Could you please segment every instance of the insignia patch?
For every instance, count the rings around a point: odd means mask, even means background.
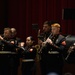
[[[14,41],[9,42],[12,44],[14,44]]]
[[[64,41],[60,44],[65,45],[66,45],[66,42]]]
[[[32,48],[28,51],[32,52],[34,50]]]

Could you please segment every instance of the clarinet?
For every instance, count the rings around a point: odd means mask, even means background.
[[[47,37],[44,37],[44,42],[46,42],[46,44],[40,48],[40,49],[39,53],[42,53],[42,49],[47,45],[46,39],[45,38]],[[52,39],[51,38],[53,37],[52,32],[48,38]]]

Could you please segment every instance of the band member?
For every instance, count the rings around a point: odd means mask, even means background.
[[[11,34],[11,29],[9,28],[4,28],[4,32],[2,36],[0,36],[0,52],[1,50],[0,57],[0,75],[11,75],[10,72],[10,64],[9,66],[10,62],[9,64],[10,60],[10,52],[13,48],[14,47],[10,44]]]
[[[43,31],[42,33],[40,29],[38,32],[38,45],[40,45],[40,49],[38,51],[39,55],[38,55],[40,62],[40,66],[42,75],[45,75],[46,70],[45,69],[46,66],[45,61],[46,63],[45,58],[46,57],[42,52],[41,54],[42,43],[48,38],[51,33],[51,24],[56,21],[45,21],[43,25]]]
[[[42,53],[46,56],[45,59],[46,62],[44,63],[46,67],[45,66],[46,73],[45,71],[45,75],[48,75],[54,73],[58,75],[62,75],[63,61],[62,55],[64,50],[65,44],[66,46],[65,37],[60,34],[60,24],[58,23],[53,23],[51,26],[51,34],[50,35],[45,42],[44,41],[42,45],[43,45],[42,49]],[[43,61],[44,61],[44,60],[43,59]]]
[[[13,55],[12,56],[10,61],[11,73],[13,75],[18,75],[18,68],[20,64],[20,59],[21,55],[20,51],[21,52],[20,50],[22,50],[18,48],[19,44],[22,42],[20,38],[17,37],[17,32],[15,28],[11,28],[12,35],[11,36],[11,43],[14,44],[15,47],[13,48],[12,52],[16,53]]]
[[[51,33],[51,24],[55,23],[59,23],[56,21],[45,21],[43,24],[43,28],[42,32],[39,28],[38,33],[38,38],[39,38],[43,41],[47,39]]]
[[[31,75],[35,75],[34,70],[35,68],[35,62],[36,52],[36,48],[34,46],[34,40],[32,36],[30,36],[26,38],[26,44],[25,49],[22,53],[22,57],[23,55],[22,60],[22,75]],[[34,73],[34,74],[33,74],[33,73]]]
[[[50,21],[45,21],[43,25],[43,32],[41,32],[40,28],[38,32],[38,37],[39,39],[41,35],[44,39],[44,40],[47,39],[50,34],[51,26],[50,27],[51,23]]]

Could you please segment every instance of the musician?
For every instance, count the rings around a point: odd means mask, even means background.
[[[42,38],[41,39],[42,41],[46,40],[49,36],[51,32],[51,24],[55,23],[59,23],[56,21],[51,20],[53,21],[45,21],[43,24],[42,30],[43,28],[42,33],[40,29],[38,31],[38,38]],[[40,36],[41,36],[42,37],[40,37]]]
[[[38,35],[38,39],[41,35],[43,38],[44,39],[45,39],[50,35],[51,25],[50,27],[51,23],[50,21],[45,21],[43,24],[43,31],[42,33],[40,29],[39,28]]]
[[[10,64],[11,70],[11,74],[14,75],[18,75],[18,68],[20,64],[21,52],[20,54],[21,50],[20,52],[21,49],[18,49],[18,45],[22,42],[20,38],[17,37],[17,32],[15,28],[11,28],[12,35],[11,36],[11,43],[15,45],[15,46],[12,51],[12,52],[16,53],[11,57],[10,63],[11,65]]]
[[[38,52],[39,52],[39,58],[40,56],[39,60],[40,58],[40,63],[41,71],[42,75],[45,75],[46,69],[45,71],[46,63],[45,65],[46,61],[46,55],[42,52],[41,54],[41,50],[42,44],[45,40],[46,42],[46,40],[49,36],[51,33],[51,24],[56,23],[58,22],[56,21],[45,21],[43,25],[43,32],[41,34],[39,29],[38,34],[38,43],[40,46],[40,48]]]
[[[5,51],[5,55],[4,53],[2,54],[0,54],[0,75],[10,75],[10,64],[9,66],[10,62],[9,64],[10,60],[10,53],[9,55],[10,51],[14,48],[13,47],[10,43],[11,35],[11,29],[9,28],[4,28],[4,32],[2,36],[0,34],[0,51]],[[7,50],[7,55],[6,53]]]
[[[10,50],[8,50],[8,48],[5,47],[9,47],[9,44],[6,43],[6,42],[4,42],[5,39],[6,41],[10,42],[9,40],[11,39],[11,31],[10,28],[4,28],[4,34],[3,35],[0,35],[0,45],[2,46],[0,48],[1,48],[1,50],[4,50],[4,51],[10,51]],[[5,45],[4,45],[5,44]],[[6,46],[5,46],[6,45]]]
[[[17,48],[18,46],[22,41],[21,39],[17,37],[17,32],[15,28],[11,28],[11,33],[12,31],[11,38],[11,42],[13,45],[14,43]],[[15,49],[12,51],[17,52],[18,52],[18,49]]]
[[[38,51],[38,57],[40,62],[41,74],[44,75],[45,73],[45,68],[43,67],[46,67],[44,63],[45,63],[45,57],[42,52],[42,55],[40,50],[42,46],[42,43],[49,37],[51,29],[51,22],[49,21],[45,21],[43,24],[43,28],[42,26],[43,31],[42,33],[40,29],[38,32],[38,44],[40,47],[40,49]]]
[[[26,39],[26,44],[25,49],[22,53],[22,75],[31,75],[35,75],[34,70],[35,70],[35,62],[36,52],[36,48],[34,46],[34,40],[32,36],[28,36]],[[33,74],[33,73],[34,73],[34,74]]]
[[[46,72],[45,75],[49,75],[50,73],[50,75],[54,73],[57,75],[62,75],[63,59],[62,56],[64,50],[65,44],[66,46],[65,37],[60,34],[60,24],[58,23],[53,23],[51,26],[51,34],[50,35],[44,43],[43,41],[43,46],[42,51],[43,55],[47,56],[45,58],[45,62],[46,60],[45,65],[46,67],[45,68]]]

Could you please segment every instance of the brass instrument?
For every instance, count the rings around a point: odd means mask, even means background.
[[[68,50],[68,54],[65,59],[66,61],[68,59],[70,55],[74,50],[72,49],[75,49],[75,45],[71,46],[70,46]]]
[[[37,61],[40,61],[40,57],[41,58],[39,54],[40,46],[41,45],[36,44],[38,45],[36,45],[33,47],[37,50],[36,57]]]

